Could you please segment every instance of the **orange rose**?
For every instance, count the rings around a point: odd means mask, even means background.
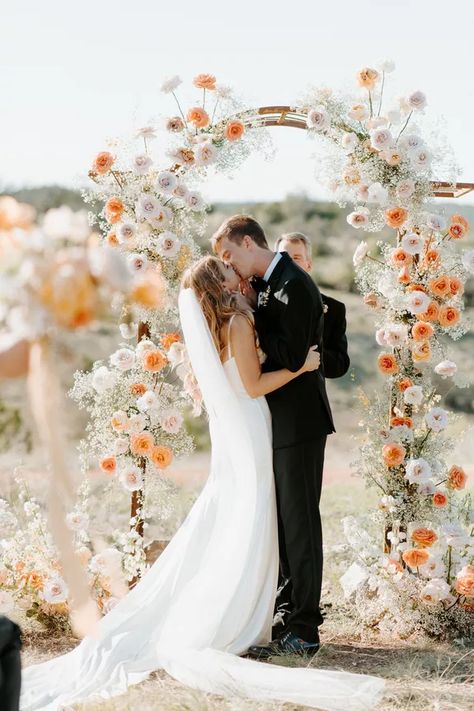
[[[99,464],[101,470],[106,474],[111,475],[115,473],[116,469],[116,459],[113,455],[102,459]]]
[[[379,73],[374,69],[366,67],[357,72],[357,79],[359,86],[363,87],[370,90],[374,87],[379,77]]]
[[[458,223],[453,223],[455,224],[451,224],[448,231],[451,238],[454,239],[461,239],[466,234],[466,230],[462,224]]]
[[[162,370],[166,366],[168,362],[166,356],[162,352],[156,349],[145,351],[142,357],[142,365],[145,370],[156,373]]]
[[[460,311],[456,307],[450,306],[445,305],[440,307],[439,312],[438,319],[441,326],[446,327],[450,327],[455,325],[459,322],[460,318]]]
[[[411,334],[413,339],[416,341],[423,341],[428,339],[433,336],[434,332],[433,326],[429,323],[424,321],[418,321],[413,325]]]
[[[215,90],[216,86],[216,78],[213,74],[208,74],[202,73],[204,74],[199,74],[193,79],[193,83],[195,87],[205,89],[210,91]]]
[[[449,281],[449,289],[452,296],[455,296],[459,294],[462,295],[464,292],[464,287],[460,279],[456,277],[451,277]]]
[[[456,579],[455,588],[457,592],[461,595],[468,597],[474,597],[474,566],[470,565],[466,565],[459,573]]]
[[[240,140],[245,130],[244,124],[240,121],[235,120],[228,123],[225,128],[225,137],[230,141]]]
[[[404,460],[406,455],[406,451],[404,446],[398,443],[391,443],[384,445],[382,450],[382,454],[385,465],[390,468],[396,467],[400,465]]]
[[[167,352],[173,344],[181,341],[180,334],[172,332],[168,333],[162,335],[160,339],[160,343]]]
[[[409,284],[411,280],[410,274],[409,270],[407,266],[403,266],[398,275],[398,281],[403,284]]]
[[[407,550],[403,552],[402,557],[405,563],[412,568],[416,568],[423,565],[427,562],[429,558],[429,554],[427,550],[423,549],[416,548],[412,548]]]
[[[448,294],[450,287],[450,280],[448,276],[444,275],[436,278],[430,281],[428,285],[430,290],[435,296],[442,297]]]
[[[413,386],[413,382],[411,379],[407,378],[403,378],[399,381],[398,385],[399,389],[403,392],[409,387]]]
[[[412,255],[411,255],[401,248],[394,248],[390,254],[390,258],[392,262],[395,266],[403,267],[404,266],[408,266],[412,263],[413,259]]]
[[[423,341],[414,343],[411,351],[413,362],[425,362],[430,360],[431,356],[431,350],[429,341]]]
[[[408,212],[402,208],[393,208],[385,211],[385,220],[387,225],[393,228],[398,228],[402,226],[405,222],[408,216]]]
[[[433,494],[432,500],[433,506],[437,507],[438,508],[442,508],[446,506],[448,502],[448,497],[442,492],[437,492]]]
[[[439,260],[440,256],[438,251],[433,249],[426,252],[424,259],[424,262],[426,266],[431,267],[436,267],[439,262]]]
[[[119,243],[118,239],[115,232],[114,231],[110,231],[107,235],[107,244],[110,246],[117,246]]]
[[[99,153],[94,160],[93,165],[93,170],[100,175],[106,174],[111,168],[115,160],[114,156],[109,152],[105,151]]]
[[[158,468],[163,469],[167,468],[171,464],[173,457],[173,453],[171,449],[167,447],[161,446],[155,446],[152,450],[150,457],[151,460]]]
[[[439,313],[439,306],[436,301],[431,301],[426,311],[417,315],[417,319],[424,321],[437,321]]]
[[[202,128],[206,127],[209,123],[209,117],[206,111],[199,107],[192,107],[187,114],[187,119],[192,123],[198,128]]]
[[[399,369],[395,356],[393,354],[385,353],[381,353],[378,358],[378,367],[381,372],[386,375],[389,375],[397,373]]]
[[[420,527],[412,531],[411,537],[413,541],[423,548],[430,547],[438,540],[438,536],[433,530],[426,528]]]
[[[132,434],[130,441],[130,451],[134,454],[138,456],[142,456],[149,455],[153,449],[154,443],[153,438],[151,434],[147,432],[142,432],[140,433]]]
[[[410,428],[414,427],[413,426],[413,421],[411,417],[406,417],[396,416],[391,418],[390,423],[391,427],[402,426],[404,425]]]
[[[453,465],[448,472],[448,476],[447,487],[453,490],[460,490],[464,489],[467,480],[467,476],[464,470],[460,467],[456,465]]]
[[[461,215],[460,214],[456,214],[451,216],[451,222],[460,224],[464,227],[467,232],[469,225],[469,224],[467,220]]]
[[[136,281],[130,296],[132,301],[148,309],[161,309],[166,305],[167,297],[166,283],[160,274],[155,271],[149,270],[140,278]]]
[[[146,391],[147,389],[145,385],[141,383],[134,383],[129,386],[129,390],[132,395],[139,396],[143,395]]]
[[[105,207],[105,215],[106,219],[110,224],[114,224],[120,221],[124,210],[124,205],[120,198],[116,197],[112,197],[106,202]]]

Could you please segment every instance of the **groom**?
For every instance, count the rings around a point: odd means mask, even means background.
[[[324,373],[321,369],[300,376],[267,397],[272,416],[275,479],[278,516],[280,562],[280,577],[288,599],[288,614],[283,630],[275,632],[273,641],[267,647],[251,647],[248,653],[252,657],[264,659],[277,654],[315,652],[319,646],[318,626],[323,622],[319,607],[323,564],[321,521],[319,510],[326,436],[335,431],[325,387]],[[286,252],[270,252],[263,229],[251,216],[237,215],[226,220],[212,237],[213,249],[222,260],[232,266],[241,278],[243,291],[255,303],[255,323],[261,346],[267,357],[262,369],[267,372],[283,368],[296,372],[304,362],[309,348],[316,344],[322,354],[323,306],[320,292],[308,274],[298,267]],[[247,281],[253,276],[252,287]]]

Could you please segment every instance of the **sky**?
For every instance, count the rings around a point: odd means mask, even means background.
[[[241,0],[237,3],[209,0],[204,3],[155,0],[83,0],[74,3],[54,0],[11,1],[2,10],[2,41],[0,45],[0,186],[16,187],[55,183],[73,186],[84,183],[93,155],[104,147],[107,137],[131,133],[157,114],[175,114],[172,98],[158,91],[163,78],[178,73],[187,83],[199,72],[215,73],[219,82],[233,86],[249,106],[293,103],[308,86],[329,86],[336,90],[356,89],[355,72],[382,59],[394,59],[398,70],[390,76],[394,96],[420,89],[427,94],[430,116],[444,118],[448,137],[462,171],[460,180],[474,182],[474,143],[472,120],[474,115],[473,54],[474,6],[471,0],[460,0],[448,6],[444,0],[339,0],[335,2],[312,0],[278,4],[267,0]],[[305,131],[286,128],[270,129],[277,154],[270,163],[256,153],[230,179],[221,175],[210,178],[203,191],[209,201],[279,200],[289,193],[303,191],[314,197],[324,196],[315,178],[311,144]],[[474,204],[474,193],[463,201]]]

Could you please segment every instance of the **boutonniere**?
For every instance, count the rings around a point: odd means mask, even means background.
[[[327,304],[323,304],[323,312],[325,315],[328,311],[328,306]]]
[[[259,307],[263,307],[267,305],[270,296],[271,290],[271,288],[269,284],[266,289],[258,293],[258,305]]]

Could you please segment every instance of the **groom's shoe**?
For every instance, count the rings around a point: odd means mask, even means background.
[[[249,648],[246,656],[263,661],[272,657],[291,654],[308,655],[312,655],[317,653],[320,647],[319,642],[313,643],[307,642],[294,634],[290,630],[278,639],[265,646],[253,646]]]

